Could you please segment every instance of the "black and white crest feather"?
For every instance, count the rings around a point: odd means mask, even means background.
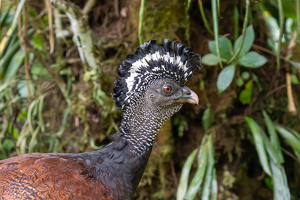
[[[119,110],[126,110],[126,106],[130,103],[130,101],[137,93],[145,91],[148,85],[155,80],[162,79],[172,80],[181,85],[185,83],[193,76],[195,71],[200,71],[201,61],[200,63],[201,56],[192,52],[190,52],[188,47],[175,41],[171,42],[166,38],[161,46],[157,45],[156,40],[153,40],[146,42],[138,48],[135,53],[127,56],[120,66],[119,73],[119,78],[115,83],[113,98],[116,105]],[[194,61],[195,57],[197,61]]]

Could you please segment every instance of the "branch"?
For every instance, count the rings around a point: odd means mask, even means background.
[[[290,63],[288,62],[287,61],[285,65],[286,71],[286,76],[287,92],[288,106],[287,108],[289,113],[293,114],[291,115],[295,115],[297,114],[297,110],[295,106],[294,100],[292,92],[292,88],[290,76]],[[288,46],[285,58],[289,60],[291,58],[295,48],[297,44],[297,40],[296,42],[297,36],[297,32],[296,30],[293,34]]]
[[[75,42],[77,46],[80,57],[82,62],[92,68],[99,68],[99,66],[96,61],[95,57],[93,53],[93,47],[92,32],[89,26],[88,21],[88,16],[83,14],[83,12],[79,7],[72,3],[63,1],[58,1],[50,0],[50,1],[54,7],[60,10],[65,13],[69,19],[71,23],[71,25],[74,35]],[[85,11],[86,13],[88,9],[86,7]]]

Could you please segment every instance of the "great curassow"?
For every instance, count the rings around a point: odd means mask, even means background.
[[[155,40],[147,42],[140,46],[134,54],[128,55],[121,65],[119,71],[119,78],[115,84],[113,98],[118,109],[124,111],[119,132],[112,135],[114,141],[98,151],[77,154],[61,153],[32,153],[19,156],[0,161],[0,199],[83,199],[124,200],[131,199],[142,176],[150,155],[155,138],[163,123],[181,108],[184,103],[198,104],[198,96],[186,86],[181,86],[193,76],[194,72],[199,71],[201,64],[199,55],[189,51],[188,47],[175,41],[171,42],[165,39],[162,45],[158,46]]]

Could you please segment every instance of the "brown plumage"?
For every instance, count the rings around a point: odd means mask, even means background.
[[[65,154],[54,154],[35,153],[31,154],[26,154],[9,159],[0,161],[0,169],[1,173],[0,178],[0,195],[1,199],[83,199],[90,200],[95,199],[112,200],[113,198],[108,189],[104,185],[92,178],[90,178],[84,167],[79,164],[80,158],[74,158]]]

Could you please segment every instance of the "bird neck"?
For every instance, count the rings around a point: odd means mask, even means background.
[[[141,100],[136,103],[131,103],[130,107],[128,107],[123,115],[123,118],[120,127],[120,131],[124,134],[124,138],[128,141],[131,147],[129,150],[137,155],[147,154],[149,150],[151,150],[154,141],[157,133],[161,128],[164,122],[167,120],[176,112],[181,108],[181,105],[165,109],[158,107],[154,108],[150,106],[145,101]]]
[[[110,189],[115,199],[123,199],[127,195],[132,197],[144,172],[151,152],[152,146],[157,134],[164,122],[180,109],[182,105],[174,106],[167,108],[155,108],[140,98],[139,101],[132,101],[124,113],[120,127],[120,132],[111,135],[114,139],[114,141],[95,153],[87,153],[90,155],[94,155],[97,159],[97,166],[92,166],[95,171],[94,177],[102,183],[107,185],[110,184],[111,189]],[[106,176],[104,181],[101,172],[107,172],[110,176]],[[116,183],[119,186],[111,187],[115,182],[111,180],[116,180],[121,181]],[[119,187],[125,193],[119,194]]]

